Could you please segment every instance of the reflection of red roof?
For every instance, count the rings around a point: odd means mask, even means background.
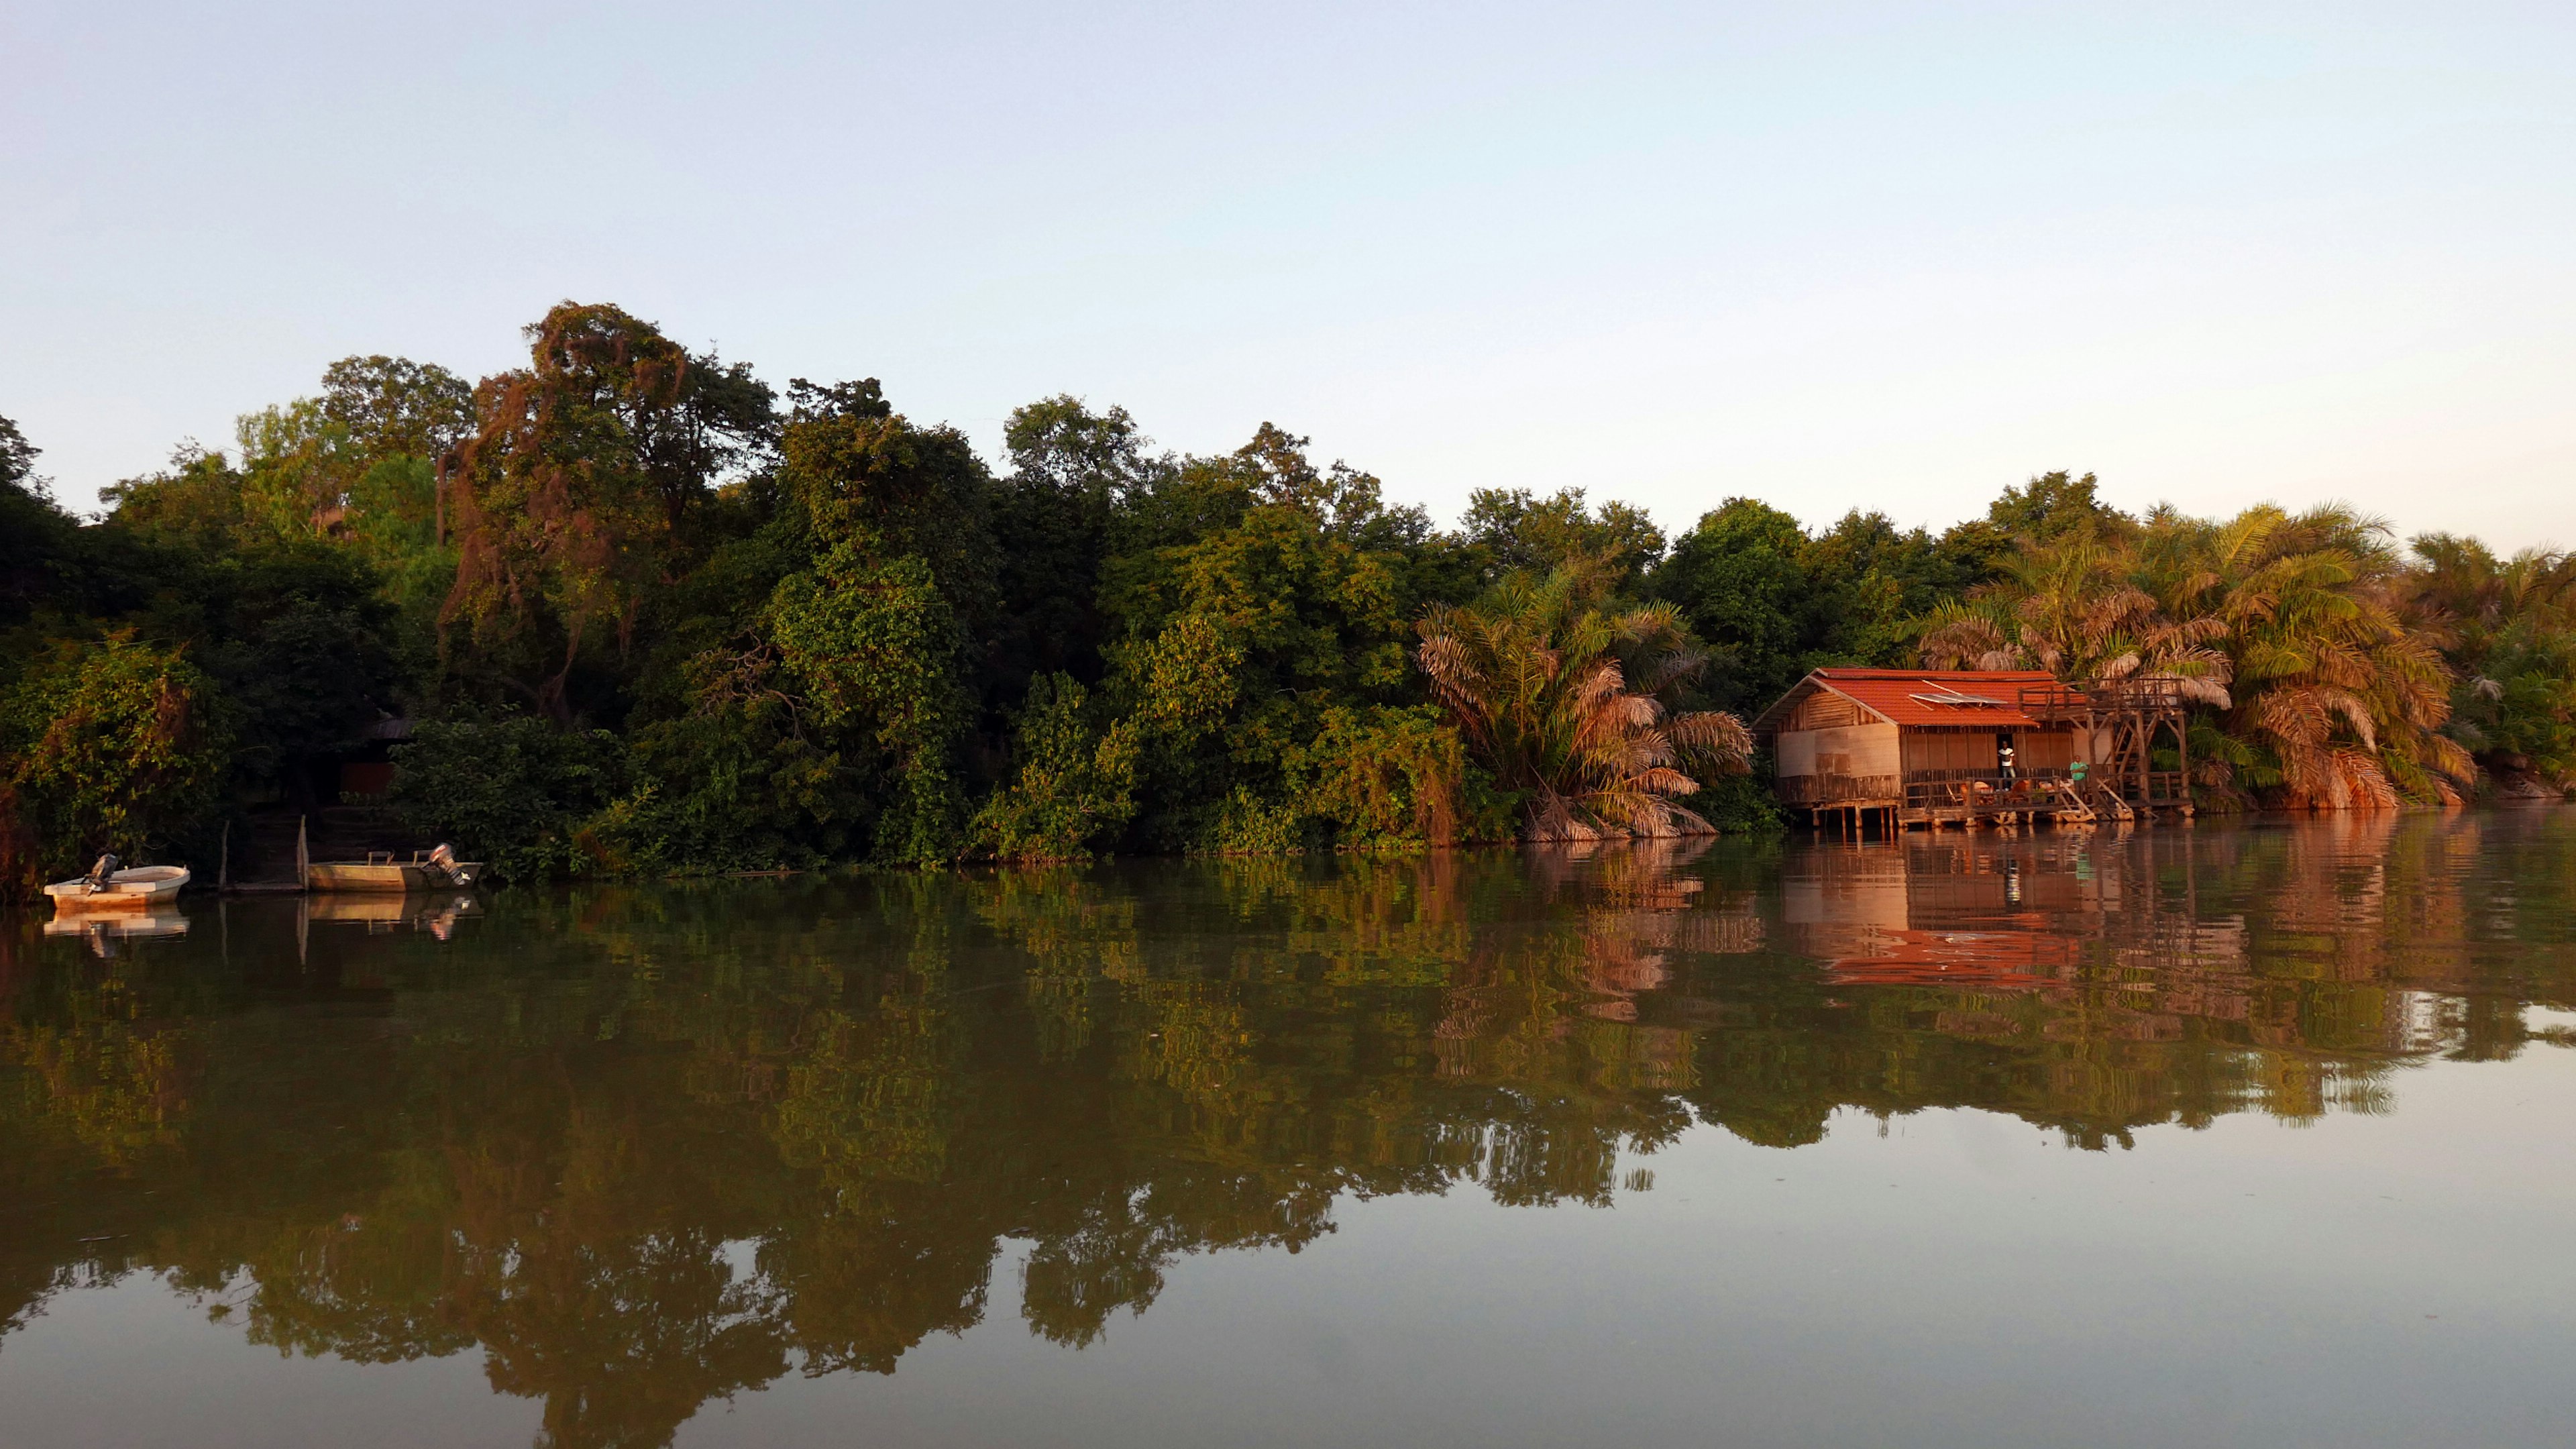
[[[1867,941],[1851,943],[1868,954],[1850,954],[1827,962],[1828,979],[1839,984],[1958,985],[2019,990],[2049,985],[2080,962],[2080,942],[2071,937],[2031,932],[1876,930]]]
[[[1980,726],[2002,728],[2038,728],[2042,725],[2019,706],[2020,689],[2056,684],[2053,674],[2043,671],[1959,671],[1829,668],[1815,670],[1755,721],[1755,728],[1774,727],[1800,699],[1821,688],[1842,695],[1883,720],[1903,726]]]

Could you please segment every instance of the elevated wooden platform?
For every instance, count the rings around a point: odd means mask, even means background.
[[[1775,748],[1778,798],[1817,829],[1856,834],[1869,830],[2111,823],[2190,815],[2187,696],[2180,680],[2151,680],[2069,685],[2032,672],[1817,670],[1757,720],[1755,729]]]

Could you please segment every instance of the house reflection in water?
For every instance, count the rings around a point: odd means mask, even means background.
[[[2053,835],[2033,842],[1974,837],[1818,850],[1797,861],[1783,883],[1782,913],[1796,949],[1822,959],[1836,982],[2036,988],[2068,979],[2082,965],[2086,946],[2122,908],[2119,873],[2086,869],[2083,840]]]
[[[2347,851],[2320,852],[2298,863],[2309,879],[2264,893],[2257,932],[2228,890],[2204,901],[2196,888],[2212,853],[2188,831],[1909,838],[1818,849],[1789,860],[1782,884],[1783,945],[1815,959],[1835,986],[1951,988],[1938,1029],[1975,1036],[2005,1028],[1976,1002],[2027,994],[2043,1017],[2035,1024],[2042,1036],[2154,1042],[2179,1040],[2197,1019],[2254,1048],[2312,1043],[2325,1026],[2345,1047],[2393,1054],[2417,1053],[2448,1031],[2443,997],[2387,979],[2449,965],[2442,951],[2410,951],[2390,906],[2425,910],[2439,895],[2409,892],[2392,899],[2385,825],[2352,829]]]
[[[2245,1020],[2249,1006],[2242,920],[2201,921],[2139,884],[2157,842],[2142,837],[2106,843],[2070,834],[2030,839],[1937,837],[1815,851],[1794,862],[1783,884],[1782,916],[1793,949],[1820,959],[1830,981],[1847,985],[1952,987],[1988,992],[2032,992],[2069,1006],[2081,989],[2107,986],[2135,1000],[2110,1008],[2122,1020],[2104,1022],[2098,1009],[2079,1018],[2052,1019],[2045,1027],[2132,1040],[2175,1040],[2187,1014]],[[2236,977],[2241,989],[2214,993],[2185,984]]]

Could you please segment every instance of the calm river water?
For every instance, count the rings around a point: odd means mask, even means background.
[[[2576,809],[2108,831],[1359,860],[1149,862],[1060,871],[753,881],[493,896],[464,911],[190,900],[183,936],[96,940],[0,919],[0,1440],[10,1445],[1772,1445],[2564,1445],[2576,1421]]]

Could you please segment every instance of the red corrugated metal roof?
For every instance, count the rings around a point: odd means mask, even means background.
[[[2018,701],[2021,688],[2055,685],[2054,676],[2045,671],[1957,671],[1830,668],[1816,670],[1761,718],[1766,723],[1809,688],[1817,685],[1850,698],[1870,711],[1901,726],[1954,725],[2005,728],[2040,728],[2040,722],[2022,710]]]

